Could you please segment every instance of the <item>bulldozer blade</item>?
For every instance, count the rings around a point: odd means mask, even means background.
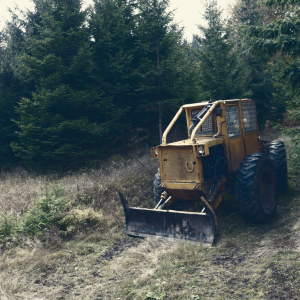
[[[214,215],[210,213],[198,213],[181,211],[138,208],[130,207],[127,201],[119,191],[119,195],[125,212],[126,223],[124,232],[130,236],[145,237],[159,237],[168,240],[194,244],[212,245],[214,241],[216,232],[216,222]]]

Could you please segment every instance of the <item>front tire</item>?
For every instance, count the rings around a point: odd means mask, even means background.
[[[153,183],[153,189],[154,199],[155,203],[158,203],[160,201],[161,193],[164,191],[163,188],[160,187],[161,183],[160,169],[158,167],[158,171],[155,175],[155,179]]]
[[[287,169],[286,156],[286,152],[284,142],[280,141],[274,141],[276,142],[271,142],[269,148],[269,156],[274,166],[277,180],[277,188],[279,193],[286,193],[288,189],[288,182]]]
[[[236,184],[236,194],[238,202],[238,205],[242,215],[249,221],[255,223],[262,223],[270,219],[274,214],[276,210],[277,204],[276,177],[275,170],[272,161],[266,154],[260,153],[255,153],[246,157],[241,164],[238,172]]]

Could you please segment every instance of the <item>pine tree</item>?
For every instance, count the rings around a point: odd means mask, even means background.
[[[15,133],[18,128],[13,121],[17,116],[15,109],[21,97],[28,96],[33,88],[32,82],[21,72],[19,56],[24,52],[24,37],[26,30],[24,33],[24,24],[30,24],[25,22],[24,17],[24,13],[20,10],[16,8],[14,11],[10,11],[12,19],[10,22],[7,22],[5,28],[1,31],[0,44],[0,167],[3,168],[9,167],[20,162],[13,153],[10,144],[17,141],[17,136]]]
[[[98,92],[103,94],[101,96],[111,102],[111,112],[108,117],[111,120],[109,132],[106,137],[109,146],[125,152],[132,136],[132,126],[134,94],[136,79],[135,71],[136,67],[135,57],[135,42],[136,38],[134,34],[135,23],[134,14],[134,10],[135,6],[134,1],[122,0],[96,0],[94,4],[89,20],[89,26],[92,38],[91,46],[93,50],[93,54],[95,87]]]
[[[205,6],[204,20],[207,22],[207,26],[198,25],[198,27],[201,32],[201,36],[193,36],[199,42],[199,49],[198,54],[201,86],[203,89],[204,93],[203,97],[207,99],[226,99],[237,98],[241,96],[243,92],[244,79],[241,67],[238,62],[237,55],[234,49],[234,45],[230,39],[229,30],[225,27],[224,23],[221,19],[221,15],[222,11],[218,8],[216,0],[210,0]]]
[[[292,118],[296,121],[300,122],[300,109],[299,111],[300,101],[299,93],[300,87],[300,30],[300,0],[268,0],[267,5],[274,10],[274,15],[271,21],[263,26],[252,26],[248,29],[248,33],[253,45],[255,55],[263,56],[269,63],[273,78],[277,86],[278,90],[281,90],[280,96],[284,94],[288,95],[287,105],[292,114]],[[289,133],[295,146],[291,150],[290,158],[292,159],[294,170],[299,173],[299,162],[300,152],[299,148],[300,140],[300,135],[298,130],[290,129]]]
[[[22,57],[23,69],[32,79],[36,89],[30,98],[24,98],[20,101],[17,111],[20,119],[15,123],[19,126],[18,142],[12,144],[13,150],[23,159],[29,163],[45,165],[52,163],[58,163],[62,166],[68,166],[72,164],[82,164],[86,159],[99,156],[105,147],[102,143],[101,138],[107,129],[106,109],[109,103],[103,101],[100,95],[92,90],[93,77],[92,73],[93,69],[92,54],[89,44],[89,37],[85,26],[86,12],[81,10],[81,0],[62,1],[58,0],[34,0],[35,11],[39,16],[39,23],[34,23],[36,34],[26,36],[25,41],[26,52]]]
[[[14,133],[18,129],[12,120],[16,117],[14,107],[19,100],[19,98],[22,94],[22,87],[23,89],[22,81],[16,75],[12,67],[10,54],[4,46],[0,47],[0,165],[1,169],[10,165],[14,164],[16,161],[15,157],[10,146],[10,142],[16,141],[17,137]]]
[[[255,101],[257,110],[259,124],[263,126],[268,119],[272,121],[281,119],[285,109],[283,103],[282,98],[279,99],[274,96],[276,92],[276,87],[273,82],[272,75],[268,71],[269,66],[268,61],[261,57],[254,56],[251,50],[252,42],[247,33],[249,26],[261,26],[273,18],[273,13],[265,5],[261,0],[238,0],[232,10],[232,16],[229,23],[231,35],[231,38],[235,43],[239,58],[243,62],[245,75],[245,92],[242,97],[250,98]]]
[[[173,21],[173,16],[172,12],[166,12],[170,1],[166,0],[141,0],[138,5],[137,26],[136,33],[138,50],[136,56],[138,60],[138,70],[139,76],[138,81],[136,113],[136,125],[147,129],[150,135],[154,128],[158,128],[159,140],[161,142],[163,130],[168,124],[172,116],[179,106],[186,102],[194,102],[197,95],[197,90],[195,78],[195,66],[191,65],[186,54],[185,47],[181,42],[181,31]]]

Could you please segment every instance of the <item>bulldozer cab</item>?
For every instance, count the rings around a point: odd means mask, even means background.
[[[179,110],[170,124],[164,132],[162,144],[152,149],[152,157],[158,157],[159,163],[162,188],[175,197],[190,200],[197,198],[201,194],[207,197],[215,181],[227,176],[229,174],[234,174],[238,171],[240,164],[247,155],[260,152],[258,136],[259,136],[257,122],[255,103],[249,99],[244,99],[240,100],[224,100],[183,105]],[[166,140],[169,132],[183,111],[185,111],[189,139],[167,144]]]
[[[255,103],[249,99],[244,99],[240,100],[229,100],[219,101],[214,110],[209,114],[201,127],[195,133],[196,142],[201,142],[201,137],[205,137],[222,138],[226,157],[227,157],[229,164],[229,173],[237,172],[244,157],[250,154],[259,152],[259,144],[258,139],[259,135],[257,121],[257,117]],[[207,102],[195,107],[195,105],[184,105],[183,107],[185,110],[187,123],[187,127],[190,128],[192,121],[196,114],[208,104]],[[217,135],[219,125],[221,134]]]
[[[224,155],[228,160],[228,168],[229,173],[233,173],[237,172],[244,157],[250,154],[259,152],[259,143],[258,139],[259,135],[258,129],[255,103],[250,99],[243,99],[241,100],[228,100],[216,101],[212,103],[213,109],[207,111],[202,120],[202,124],[193,132],[189,131],[195,118],[199,112],[209,105],[209,102],[205,102],[196,104],[188,104],[181,107],[164,134],[162,147],[173,146],[197,145],[198,151],[195,152],[196,157],[203,157],[211,155],[211,153],[216,151],[215,147],[219,144],[223,146]],[[184,109],[185,112],[189,139],[169,144],[165,142],[168,133]],[[154,148],[152,152],[152,157],[158,157],[158,149]],[[163,165],[166,158],[159,159],[161,169],[165,168]],[[220,145],[217,149],[221,149]]]

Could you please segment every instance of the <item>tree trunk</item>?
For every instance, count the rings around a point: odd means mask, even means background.
[[[158,116],[159,134],[159,143],[162,143],[162,107],[161,102],[160,85],[161,85],[160,80],[160,73],[159,75],[160,68],[159,51],[159,44],[158,39],[156,39],[157,53],[157,64],[158,82]]]

